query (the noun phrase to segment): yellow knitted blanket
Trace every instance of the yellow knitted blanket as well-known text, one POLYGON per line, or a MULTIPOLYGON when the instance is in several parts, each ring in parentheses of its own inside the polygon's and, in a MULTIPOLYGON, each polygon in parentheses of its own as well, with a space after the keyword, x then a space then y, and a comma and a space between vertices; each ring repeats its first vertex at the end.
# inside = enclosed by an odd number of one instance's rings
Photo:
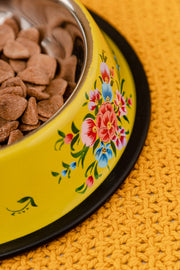
POLYGON ((180 264, 180 0, 92 0, 81 0, 85 5, 100 15, 113 25, 120 32, 124 35, 139 57, 144 67, 150 85, 152 108, 150 129, 142 152, 134 168, 125 182, 110 199, 99 210, 80 225, 58 239, 29 252, 20 255, 0 262, 0 269, 5 270, 65 270, 88 270, 122 270, 154 269, 180 270, 180 264))

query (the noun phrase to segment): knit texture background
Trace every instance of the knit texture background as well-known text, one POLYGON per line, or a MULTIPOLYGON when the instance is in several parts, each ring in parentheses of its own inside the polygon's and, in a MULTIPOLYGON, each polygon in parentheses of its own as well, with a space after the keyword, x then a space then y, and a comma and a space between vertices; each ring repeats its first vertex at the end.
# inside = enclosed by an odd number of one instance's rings
POLYGON ((5 270, 52 270, 65 269, 70 270, 74 269, 81 270, 107 270, 168 269, 180 270, 180 0, 114 0, 81 0, 84 4, 103 17, 122 33, 138 55, 144 67, 150 87, 152 107, 150 129, 142 152, 134 168, 122 186, 117 191, 99 210, 80 225, 63 236, 36 249, 0 262, 0 269, 5 270))

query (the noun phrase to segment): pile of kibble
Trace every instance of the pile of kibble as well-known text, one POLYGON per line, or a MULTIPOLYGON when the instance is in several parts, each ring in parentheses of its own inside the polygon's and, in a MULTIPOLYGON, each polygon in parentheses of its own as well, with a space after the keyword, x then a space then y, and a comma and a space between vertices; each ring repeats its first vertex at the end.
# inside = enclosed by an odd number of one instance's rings
POLYGON ((0 27, 0 147, 11 144, 37 128, 49 119, 60 109, 75 87, 80 74, 77 74, 78 64, 78 57, 74 54, 77 50, 75 42, 77 36, 82 45, 82 34, 76 25, 71 23, 67 24, 65 28, 55 25, 51 30, 51 35, 55 41, 54 45, 55 51, 55 57, 48 53, 48 49, 42 47, 42 33, 38 28, 32 27, 26 29, 22 29, 18 19, 12 17, 6 19, 0 27))

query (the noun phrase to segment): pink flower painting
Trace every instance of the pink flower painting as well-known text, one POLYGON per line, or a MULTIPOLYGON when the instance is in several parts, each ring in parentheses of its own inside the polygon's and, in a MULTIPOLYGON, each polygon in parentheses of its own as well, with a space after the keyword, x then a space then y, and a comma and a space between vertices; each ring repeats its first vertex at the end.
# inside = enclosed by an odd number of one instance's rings
POLYGON ((119 117, 120 117, 127 114, 126 103, 125 98, 124 100, 123 94, 122 96, 118 90, 116 90, 116 95, 117 99, 114 100, 115 105, 118 107, 118 113, 119 117))
POLYGON ((108 67, 106 63, 104 62, 102 62, 100 66, 100 69, 103 81, 108 84, 109 84, 110 80, 110 72, 108 67))
POLYGON ((98 89, 94 89, 96 90, 94 91, 91 90, 89 94, 89 98, 90 102, 89 101, 88 107, 90 111, 93 111, 99 103, 100 98, 100 94, 98 89))
POLYGON ((81 127, 81 137, 83 144, 89 147, 92 147, 94 144, 96 140, 97 132, 97 128, 95 122, 90 118, 86 118, 81 127))
POLYGON ((117 149, 120 150, 124 147, 125 147, 127 143, 126 139, 126 135, 125 130, 124 128, 119 128, 118 126, 116 133, 117 134, 113 136, 112 140, 113 140, 115 144, 117 149))

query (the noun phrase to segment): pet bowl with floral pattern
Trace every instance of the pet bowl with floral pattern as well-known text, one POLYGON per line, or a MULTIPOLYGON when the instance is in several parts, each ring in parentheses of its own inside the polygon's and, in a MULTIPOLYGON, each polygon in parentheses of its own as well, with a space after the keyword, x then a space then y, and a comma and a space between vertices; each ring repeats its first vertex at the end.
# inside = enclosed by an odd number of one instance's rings
MULTIPOLYGON (((118 187, 128 175, 139 155, 147 133, 149 122, 150 108, 148 84, 142 67, 134 51, 123 37, 110 25, 104 20, 95 14, 90 15, 89 11, 79 2, 75 0, 61 0, 57 1, 41 0, 41 10, 46 5, 56 6, 56 10, 62 6, 70 12, 78 24, 83 37, 84 51, 80 78, 75 89, 62 108, 48 121, 38 129, 17 142, 0 150, 0 188, 1 192, 0 201, 0 259, 40 244, 63 233, 80 222, 98 208, 118 187)), ((8 1, 3 10, 5 12, 14 5, 24 20, 36 26, 40 25, 43 19, 43 11, 37 20, 32 21, 33 16, 28 16, 20 10, 21 1, 8 1)), ((29 8, 29 14, 35 10, 37 1, 31 1, 29 8)))

